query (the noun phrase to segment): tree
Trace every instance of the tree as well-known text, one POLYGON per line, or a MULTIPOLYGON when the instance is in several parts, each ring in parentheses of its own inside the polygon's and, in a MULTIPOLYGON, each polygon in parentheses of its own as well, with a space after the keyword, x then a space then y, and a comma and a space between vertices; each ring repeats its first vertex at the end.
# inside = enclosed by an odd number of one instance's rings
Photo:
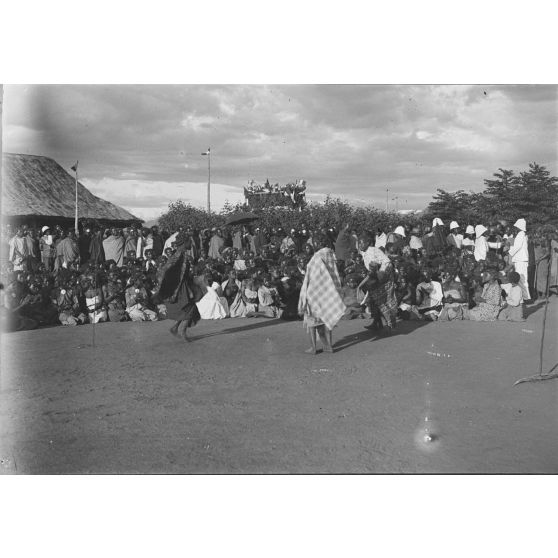
POLYGON ((493 174, 494 179, 484 179, 485 189, 480 193, 466 193, 461 190, 450 192, 440 189, 427 208, 427 215, 440 217, 444 220, 454 219, 462 224, 493 224, 498 221, 514 222, 517 218, 522 217, 526 219, 530 227, 536 227, 548 223, 558 224, 558 177, 552 177, 546 168, 535 163, 530 163, 528 171, 515 175, 513 171, 500 168, 498 172, 493 174))

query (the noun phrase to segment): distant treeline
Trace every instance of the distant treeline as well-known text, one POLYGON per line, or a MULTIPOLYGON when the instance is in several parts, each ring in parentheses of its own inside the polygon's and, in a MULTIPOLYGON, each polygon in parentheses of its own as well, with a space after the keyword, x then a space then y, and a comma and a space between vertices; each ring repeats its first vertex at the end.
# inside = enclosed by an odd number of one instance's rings
MULTIPOLYGON (((492 224, 498 221, 514 222, 519 217, 526 218, 530 231, 546 224, 558 225, 558 178, 551 176, 545 167, 532 163, 527 171, 515 175, 513 171, 502 169, 493 175, 494 179, 485 179, 485 190, 479 193, 462 191, 450 192, 439 189, 426 209, 419 213, 403 215, 395 212, 387 212, 371 206, 356 207, 338 198, 328 197, 321 203, 308 203, 301 211, 278 207, 262 207, 254 212, 260 217, 257 223, 260 227, 292 229, 342 228, 348 221, 357 231, 382 229, 388 231, 401 224, 408 227, 430 225, 434 217, 440 217, 446 225, 453 219, 464 227, 468 224, 492 224)), ((246 204, 226 204, 221 212, 208 214, 205 210, 194 207, 179 200, 170 204, 167 212, 159 218, 159 224, 162 229, 173 231, 180 225, 188 225, 200 229, 222 226, 231 215, 251 210, 246 204)))

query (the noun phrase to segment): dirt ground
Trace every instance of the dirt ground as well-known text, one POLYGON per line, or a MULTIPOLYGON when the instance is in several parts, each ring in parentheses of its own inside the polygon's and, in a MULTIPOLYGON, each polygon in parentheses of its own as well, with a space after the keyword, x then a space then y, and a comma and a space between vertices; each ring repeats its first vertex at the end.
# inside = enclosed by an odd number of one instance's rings
MULTIPOLYGON (((177 340, 167 332, 172 322, 99 324, 74 328, 60 327, 1 335, 0 470, 4 473, 45 474, 106 473, 558 473, 558 379, 512 386, 517 379, 537 373, 543 309, 541 305, 530 307, 526 323, 402 323, 392 337, 382 337, 363 328, 364 320, 341 322, 334 332, 335 353, 304 354, 308 341, 302 324, 262 318, 203 321, 191 330, 192 343, 177 340)), ((549 304, 544 371, 551 370, 558 362, 558 298, 549 304)))

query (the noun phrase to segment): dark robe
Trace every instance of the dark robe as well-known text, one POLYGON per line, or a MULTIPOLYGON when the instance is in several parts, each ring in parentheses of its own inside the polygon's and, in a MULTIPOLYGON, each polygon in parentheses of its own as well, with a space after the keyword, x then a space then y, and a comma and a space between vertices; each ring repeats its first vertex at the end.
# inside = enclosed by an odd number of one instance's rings
POLYGON ((89 252, 90 248, 91 238, 88 234, 82 234, 78 239, 78 245, 81 263, 89 262, 89 252))
POLYGON ((196 304, 206 293, 203 281, 193 277, 191 266, 187 259, 183 244, 169 259, 159 272, 159 288, 157 292, 158 298, 164 301, 167 309, 167 317, 179 321, 186 321, 187 327, 195 325, 201 318, 196 304))
POLYGON ((88 260, 95 264, 99 264, 105 262, 105 256, 103 244, 102 239, 99 232, 92 236, 89 246, 89 256, 88 260))

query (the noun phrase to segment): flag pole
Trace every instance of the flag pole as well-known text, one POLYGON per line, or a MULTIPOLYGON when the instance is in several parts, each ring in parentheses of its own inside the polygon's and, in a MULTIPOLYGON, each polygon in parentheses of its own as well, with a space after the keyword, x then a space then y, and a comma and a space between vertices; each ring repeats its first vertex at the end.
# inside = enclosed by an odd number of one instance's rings
POLYGON ((208 215, 210 212, 210 196, 211 166, 210 168, 211 155, 210 148, 208 148, 208 178, 207 199, 207 209, 208 215))
POLYGON ((203 156, 207 156, 208 158, 208 173, 207 194, 207 209, 208 215, 210 212, 210 192, 211 172, 211 168, 210 164, 211 158, 211 154, 210 147, 208 147, 207 151, 202 153, 201 155, 203 156))
POLYGON ((75 221, 74 225, 76 237, 78 234, 78 165, 79 161, 77 161, 74 168, 75 172, 75 221))

